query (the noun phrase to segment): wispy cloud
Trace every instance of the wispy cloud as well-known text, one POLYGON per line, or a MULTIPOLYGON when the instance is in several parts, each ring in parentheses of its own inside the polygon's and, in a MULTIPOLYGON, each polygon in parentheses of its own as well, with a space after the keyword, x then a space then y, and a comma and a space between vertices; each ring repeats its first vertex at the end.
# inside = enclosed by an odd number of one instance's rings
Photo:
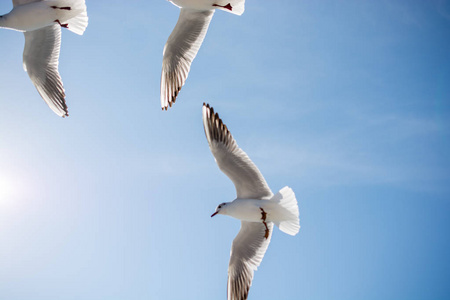
POLYGON ((443 127, 429 118, 397 115, 392 113, 384 114, 372 114, 359 112, 346 115, 350 120, 349 124, 342 128, 335 128, 332 132, 321 133, 316 136, 302 132, 294 137, 268 140, 262 143, 255 140, 248 143, 249 153, 265 167, 280 175, 293 176, 309 185, 316 186, 349 185, 359 185, 364 184, 373 185, 386 184, 409 189, 436 191, 443 189, 441 182, 447 177, 446 166, 438 163, 433 153, 434 146, 433 141, 442 137, 443 127), (414 146, 418 140, 423 140, 423 148, 418 148, 414 146))

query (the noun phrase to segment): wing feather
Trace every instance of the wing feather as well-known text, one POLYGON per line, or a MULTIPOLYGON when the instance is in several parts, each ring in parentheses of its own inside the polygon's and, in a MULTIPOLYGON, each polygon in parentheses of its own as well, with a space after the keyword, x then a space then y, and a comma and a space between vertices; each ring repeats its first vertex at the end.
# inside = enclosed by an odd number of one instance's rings
POLYGON ((191 64, 199 50, 206 34, 211 20, 215 10, 209 10, 203 11, 181 8, 178 21, 173 31, 169 37, 165 46, 163 54, 163 59, 161 79, 161 91, 160 95, 161 101, 161 107, 165 110, 175 102, 178 94, 185 82, 188 76, 191 64))
POLYGON ((39 2, 43 0, 12 0, 13 4, 13 8, 14 7, 22 5, 31 3, 35 2, 39 2))
POLYGON ((62 81, 58 69, 61 38, 61 31, 60 26, 55 24, 44 28, 24 33, 25 37, 25 46, 23 56, 23 62, 25 70, 41 96, 52 110, 58 115, 63 117, 68 115, 67 106, 65 100, 65 93, 62 81))
POLYGON ((273 194, 259 170, 243 150, 239 147, 226 126, 219 117, 218 113, 214 113, 214 109, 207 104, 203 104, 203 121, 205 133, 211 150, 220 169, 231 179, 234 184, 236 189, 237 197, 243 199, 269 199, 273 194))
POLYGON ((273 223, 269 222, 267 224, 269 231, 269 235, 267 239, 265 237, 265 233, 266 229, 263 223, 241 221, 241 228, 238 234, 232 244, 228 273, 228 281, 227 288, 228 300, 243 300, 247 299, 250 287, 252 283, 254 272, 260 264, 265 254, 271 239, 273 227, 273 223))

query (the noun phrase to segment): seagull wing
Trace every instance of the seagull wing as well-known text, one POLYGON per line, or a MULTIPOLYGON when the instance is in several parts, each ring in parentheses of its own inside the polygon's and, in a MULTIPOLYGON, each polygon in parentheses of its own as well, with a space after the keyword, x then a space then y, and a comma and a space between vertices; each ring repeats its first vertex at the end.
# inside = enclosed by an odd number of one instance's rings
POLYGON ((203 104, 203 123, 206 136, 211 150, 220 169, 231 179, 234 184, 236 189, 237 197, 243 199, 268 199, 273 195, 264 178, 254 163, 250 159, 244 151, 239 147, 226 126, 212 108, 207 104, 203 104))
POLYGON ((43 0, 14 0, 12 1, 13 3, 13 7, 14 7, 30 3, 35 2, 39 2, 43 0))
POLYGON ((52 110, 58 115, 63 117, 68 115, 67 106, 65 102, 65 94, 62 81, 58 71, 58 63, 60 50, 61 36, 61 30, 59 25, 55 24, 44 28, 24 33, 25 37, 25 46, 23 56, 23 65, 33 83, 41 96, 52 110))
POLYGON ((269 230, 269 234, 267 238, 265 236, 266 229, 264 224, 259 222, 251 222, 241 221, 241 228, 238 234, 232 244, 228 273, 228 281, 227 288, 228 300, 242 300, 247 299, 248 294, 252 281, 254 272, 260 264, 263 258, 271 239, 273 223, 269 222, 266 224, 269 230))
POLYGON ((198 52, 204 39, 214 12, 214 10, 201 11, 181 8, 179 19, 164 48, 163 57, 161 81, 161 107, 165 110, 175 102, 179 91, 187 79, 191 64, 198 52))

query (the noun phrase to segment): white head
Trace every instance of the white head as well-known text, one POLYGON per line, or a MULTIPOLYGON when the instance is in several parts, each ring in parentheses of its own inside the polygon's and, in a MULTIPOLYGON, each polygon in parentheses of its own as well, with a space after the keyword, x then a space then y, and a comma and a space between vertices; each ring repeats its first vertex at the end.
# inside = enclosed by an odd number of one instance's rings
POLYGON ((225 212, 227 208, 226 205, 229 203, 222 203, 218 205, 215 211, 211 216, 212 217, 216 215, 217 214, 225 214, 225 212))

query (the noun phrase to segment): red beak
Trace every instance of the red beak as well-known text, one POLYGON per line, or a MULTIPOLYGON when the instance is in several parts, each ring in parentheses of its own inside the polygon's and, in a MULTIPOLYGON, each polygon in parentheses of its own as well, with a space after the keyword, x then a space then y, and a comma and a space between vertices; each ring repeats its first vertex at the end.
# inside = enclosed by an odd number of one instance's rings
POLYGON ((218 212, 216 212, 212 214, 211 217, 215 216, 218 212))

